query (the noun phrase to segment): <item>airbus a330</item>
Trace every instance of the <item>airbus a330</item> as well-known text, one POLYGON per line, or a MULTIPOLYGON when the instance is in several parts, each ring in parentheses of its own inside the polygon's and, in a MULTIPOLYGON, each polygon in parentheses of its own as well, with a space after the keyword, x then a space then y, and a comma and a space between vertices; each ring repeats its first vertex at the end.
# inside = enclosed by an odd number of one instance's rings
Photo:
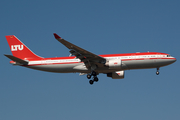
POLYGON ((88 51, 69 42, 65 40, 60 37, 55 33, 54 32, 54 37, 61 43, 65 46, 70 50, 70 56, 66 57, 61 57, 47 58, 41 57, 35 54, 24 44, 15 36, 14 35, 10 35, 6 36, 7 41, 9 45, 12 55, 4 55, 13 61, 10 61, 11 65, 12 64, 43 71, 61 73, 77 73, 77 71, 81 75, 87 74, 87 78, 90 79, 89 82, 91 85, 99 80, 97 76, 101 73, 105 74, 113 79, 123 79, 124 77, 124 70, 139 69, 157 68, 156 74, 158 75, 159 73, 159 68, 174 63, 177 59, 166 53, 154 52, 133 53, 119 54, 118 54, 97 55, 88 51))

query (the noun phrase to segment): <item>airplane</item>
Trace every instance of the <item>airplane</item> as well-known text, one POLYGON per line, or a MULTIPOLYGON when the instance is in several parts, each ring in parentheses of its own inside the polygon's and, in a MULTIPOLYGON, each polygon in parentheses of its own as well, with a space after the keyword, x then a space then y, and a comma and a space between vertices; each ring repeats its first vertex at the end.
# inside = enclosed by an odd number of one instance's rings
POLYGON ((87 73, 87 78, 90 79, 89 82, 91 85, 99 80, 97 76, 101 73, 105 74, 113 79, 123 79, 125 74, 124 70, 139 69, 157 68, 156 74, 159 75, 159 68, 174 63, 177 59, 169 54, 157 52, 144 52, 140 53, 140 52, 133 53, 117 54, 97 55, 88 51, 69 42, 63 39, 55 33, 54 34, 55 39, 56 39, 70 50, 70 56, 66 57, 61 57, 47 58, 41 57, 32 52, 29 48, 18 39, 15 35, 11 35, 5 36, 9 45, 11 51, 13 55, 11 55, 3 54, 7 57, 13 61, 9 62, 14 65, 17 65, 33 69, 50 72, 61 73, 80 73, 80 75, 86 75, 87 73))

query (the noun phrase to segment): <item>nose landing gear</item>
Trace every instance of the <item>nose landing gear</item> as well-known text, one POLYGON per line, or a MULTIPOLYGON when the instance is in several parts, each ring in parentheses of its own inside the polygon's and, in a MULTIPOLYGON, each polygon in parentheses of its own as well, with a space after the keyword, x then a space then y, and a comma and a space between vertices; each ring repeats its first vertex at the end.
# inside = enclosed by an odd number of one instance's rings
POLYGON ((159 68, 157 68, 156 75, 159 75, 159 68))

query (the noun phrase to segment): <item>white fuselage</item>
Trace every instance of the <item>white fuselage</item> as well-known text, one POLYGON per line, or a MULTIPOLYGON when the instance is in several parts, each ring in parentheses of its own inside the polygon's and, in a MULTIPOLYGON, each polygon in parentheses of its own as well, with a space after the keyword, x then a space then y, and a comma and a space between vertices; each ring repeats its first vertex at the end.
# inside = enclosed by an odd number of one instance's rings
MULTIPOLYGON (((126 54, 108 55, 99 55, 105 58, 107 60, 116 59, 120 59, 122 62, 122 67, 118 68, 115 68, 103 67, 103 69, 97 67, 95 71, 98 73, 107 73, 115 71, 125 70, 136 69, 157 68, 168 65, 176 61, 176 59, 175 58, 163 53, 152 53, 146 52, 148 53, 138 53, 126 54)), ((92 71, 89 69, 87 69, 83 61, 82 63, 81 60, 76 58, 77 57, 65 57, 63 58, 45 58, 47 59, 29 61, 29 64, 23 66, 30 68, 44 71, 62 73, 69 73, 76 72, 89 73, 92 71)))

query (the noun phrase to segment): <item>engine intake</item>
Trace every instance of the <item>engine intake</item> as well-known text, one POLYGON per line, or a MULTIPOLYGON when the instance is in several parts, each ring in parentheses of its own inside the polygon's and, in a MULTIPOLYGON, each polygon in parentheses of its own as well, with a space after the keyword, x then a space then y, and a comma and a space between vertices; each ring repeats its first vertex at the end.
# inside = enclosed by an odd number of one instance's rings
POLYGON ((107 77, 111 77, 113 79, 123 79, 124 77, 124 71, 115 71, 117 72, 107 73, 107 77))

